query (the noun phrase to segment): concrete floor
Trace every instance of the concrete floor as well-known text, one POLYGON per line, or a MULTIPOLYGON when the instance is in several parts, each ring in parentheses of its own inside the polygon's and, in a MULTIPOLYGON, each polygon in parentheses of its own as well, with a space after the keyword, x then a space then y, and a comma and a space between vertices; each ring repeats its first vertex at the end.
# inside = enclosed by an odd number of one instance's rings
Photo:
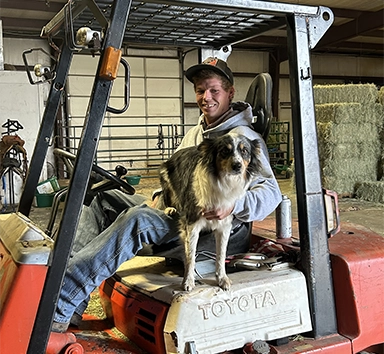
MULTIPOLYGON (((383 236, 384 236, 384 204, 370 202, 353 198, 341 198, 337 201, 339 205, 340 219, 341 224, 346 223, 350 223, 360 225, 365 227, 383 236)), ((287 179, 278 179, 278 180, 282 193, 287 195, 292 200, 292 217, 297 219, 297 209, 296 194, 291 180, 287 179)))

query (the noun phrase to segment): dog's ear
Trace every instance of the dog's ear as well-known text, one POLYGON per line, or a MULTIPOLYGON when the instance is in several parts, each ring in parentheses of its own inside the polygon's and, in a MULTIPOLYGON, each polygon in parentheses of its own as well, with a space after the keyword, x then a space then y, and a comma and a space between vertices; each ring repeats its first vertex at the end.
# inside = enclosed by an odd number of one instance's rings
POLYGON ((201 156, 207 165, 210 165, 213 161, 216 154, 212 153, 215 148, 215 139, 205 138, 197 147, 198 151, 200 152, 201 156))
POLYGON ((204 155, 212 149, 214 145, 214 139, 205 138, 197 147, 198 151, 204 154, 204 155))
POLYGON ((261 162, 259 158, 260 154, 260 144, 258 140, 256 139, 251 141, 250 140, 251 148, 251 159, 250 163, 248 167, 249 171, 253 174, 253 173, 257 173, 261 168, 262 167, 261 162))
POLYGON ((259 141, 257 140, 259 139, 255 139, 251 141, 252 151, 256 153, 257 154, 259 153, 260 145, 259 141))

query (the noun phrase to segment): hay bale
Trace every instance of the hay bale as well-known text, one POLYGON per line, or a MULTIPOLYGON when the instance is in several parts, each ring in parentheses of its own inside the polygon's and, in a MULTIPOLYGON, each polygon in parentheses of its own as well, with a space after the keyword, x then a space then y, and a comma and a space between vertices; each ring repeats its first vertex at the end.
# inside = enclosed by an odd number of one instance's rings
POLYGON ((368 183, 376 183, 381 177, 384 182, 384 88, 378 91, 374 84, 351 84, 349 85, 314 85, 314 93, 317 125, 319 156, 322 175, 322 183, 325 188, 333 190, 342 195, 355 195, 356 189, 368 183))
POLYGON ((374 178, 376 169, 372 164, 366 164, 366 166, 362 166, 362 164, 354 160, 349 160, 342 166, 335 164, 327 164, 322 170, 322 177, 321 182, 323 187, 334 191, 343 196, 351 196, 355 195, 357 189, 362 183, 377 182, 374 178), (367 170, 363 168, 367 166, 367 170))
POLYGON ((381 150, 379 144, 371 141, 360 143, 354 142, 350 140, 344 143, 331 142, 324 140, 323 142, 319 137, 319 153, 320 159, 324 160, 328 160, 341 161, 352 158, 355 159, 361 159, 362 156, 371 156, 377 159, 381 154, 381 150))
MULTIPOLYGON (((343 163, 340 163, 340 161, 334 160, 324 160, 320 159, 321 168, 322 172, 325 177, 330 177, 334 176, 339 178, 343 180, 347 180, 351 179, 355 181, 355 183, 366 181, 376 181, 376 170, 377 168, 375 164, 368 160, 352 158, 344 159, 343 163)), ((328 189, 329 186, 324 186, 328 189)))
POLYGON ((331 122, 324 123, 318 122, 317 125, 317 129, 319 141, 321 143, 334 145, 352 143, 358 144, 366 142, 373 142, 379 146, 380 146, 379 139, 379 133, 377 125, 372 124, 368 123, 364 124, 357 123, 345 124, 338 124, 331 122))
POLYGON ((384 181, 384 150, 381 154, 378 164, 378 180, 383 181, 384 181))
POLYGON ((346 180, 342 180, 337 176, 323 176, 322 181, 322 186, 327 189, 331 190, 337 193, 338 195, 351 197, 354 195, 355 191, 356 182, 351 179, 346 180))
POLYGON ((353 102, 360 103, 364 105, 377 102, 378 98, 378 92, 377 87, 373 84, 350 84, 346 85, 314 85, 314 94, 315 104, 334 103, 349 102, 353 102))
POLYGON ((367 181, 369 182, 364 182, 359 185, 356 190, 356 196, 361 199, 368 201, 382 203, 384 203, 384 181, 377 181, 373 182, 371 181, 367 181))
POLYGON ((377 163, 380 150, 380 146, 369 144, 341 144, 332 146, 328 145, 320 145, 319 151, 320 161, 320 165, 322 176, 322 185, 327 189, 333 190, 339 194, 343 194, 354 195, 356 184, 366 181, 377 181, 378 173, 377 163))
POLYGON ((382 86, 379 91, 378 94, 378 102, 383 105, 384 105, 384 86, 382 86))
MULTIPOLYGON (((380 134, 383 125, 382 112, 383 105, 371 102, 364 105, 353 101, 352 103, 335 103, 319 104, 315 106, 316 110, 319 155, 322 174, 322 183, 325 188, 333 190, 340 194, 354 195, 356 185, 365 181, 377 181, 378 175, 378 163, 382 150, 380 140, 380 134)), ((331 94, 340 93, 343 86, 331 89, 331 94)), ((355 93, 360 91, 362 87, 358 87, 355 93)), ((368 89, 369 97, 373 93, 368 89)), ((368 103, 368 97, 364 98, 368 103)), ((376 97, 377 92, 375 87, 376 97)))
POLYGON ((368 123, 381 126, 383 125, 383 121, 382 117, 383 105, 376 103, 372 103, 364 105, 360 103, 329 103, 325 104, 319 104, 315 105, 316 121, 324 123, 331 122, 340 124, 341 123, 368 123))

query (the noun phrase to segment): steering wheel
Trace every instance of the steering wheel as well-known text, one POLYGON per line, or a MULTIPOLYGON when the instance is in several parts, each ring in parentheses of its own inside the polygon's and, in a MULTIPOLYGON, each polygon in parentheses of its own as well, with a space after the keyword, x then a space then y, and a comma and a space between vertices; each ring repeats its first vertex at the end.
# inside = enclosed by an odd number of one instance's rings
POLYGON ((108 171, 93 163, 92 170, 93 171, 106 179, 95 184, 91 188, 92 191, 95 192, 103 191, 114 188, 119 187, 123 188, 127 193, 132 195, 135 194, 135 189, 129 184, 119 177, 120 176, 125 175, 127 171, 124 167, 120 165, 116 166, 115 170, 119 176, 114 175, 108 171), (126 171, 120 175, 119 175, 118 171, 126 171))
MULTIPOLYGON (((91 170, 105 179, 91 184, 90 189, 93 195, 99 192, 104 191, 116 188, 118 189, 123 188, 125 192, 131 195, 135 194, 135 190, 132 186, 122 179, 120 177, 125 174, 126 174, 127 170, 123 166, 117 165, 115 171, 116 169, 117 176, 95 164, 94 163, 91 170)), ((52 153, 62 159, 67 168, 70 175, 72 175, 74 167, 73 163, 76 159, 76 155, 64 150, 57 148, 56 147, 52 153)))

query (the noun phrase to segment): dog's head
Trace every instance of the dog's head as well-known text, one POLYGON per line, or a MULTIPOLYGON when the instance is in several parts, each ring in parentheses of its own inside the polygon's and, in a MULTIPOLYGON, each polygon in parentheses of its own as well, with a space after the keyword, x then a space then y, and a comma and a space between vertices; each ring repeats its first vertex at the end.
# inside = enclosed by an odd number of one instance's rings
POLYGON ((252 141, 243 135, 233 133, 229 133, 215 139, 206 139, 199 145, 198 149, 202 154, 202 158, 214 174, 219 177, 224 175, 229 176, 242 176, 246 181, 253 177, 260 169, 261 165, 259 158, 259 143, 256 139, 252 141))

